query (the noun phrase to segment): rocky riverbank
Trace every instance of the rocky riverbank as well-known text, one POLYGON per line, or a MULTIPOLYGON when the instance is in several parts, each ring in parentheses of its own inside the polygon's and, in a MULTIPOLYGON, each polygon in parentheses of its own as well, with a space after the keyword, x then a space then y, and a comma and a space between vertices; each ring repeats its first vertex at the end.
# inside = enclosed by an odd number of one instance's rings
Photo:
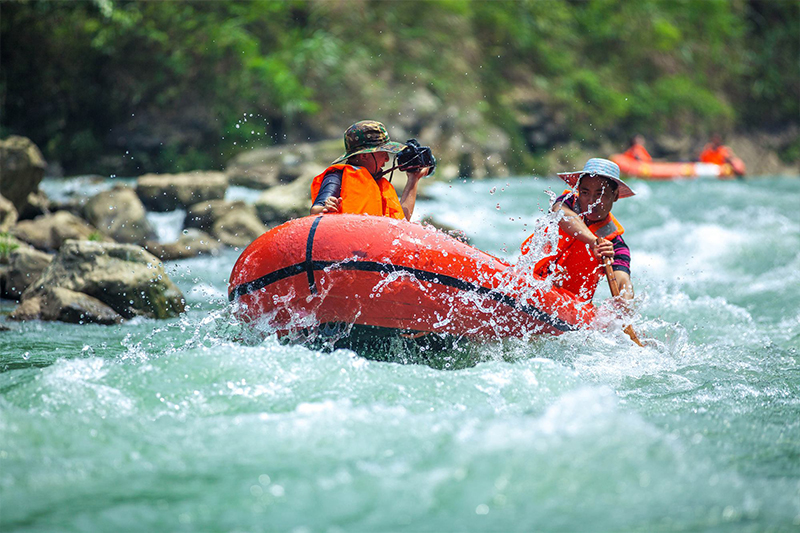
MULTIPOLYGON (((270 228, 308 213, 310 181, 341 153, 341 141, 329 141, 243 151, 231 160, 223 171, 201 171, 178 174, 146 174, 136 178, 134 186, 121 184, 90 197, 58 202, 48 199, 39 187, 47 167, 38 148, 28 138, 11 137, 0 142, 0 290, 0 297, 20 302, 10 318, 24 320, 35 318, 85 323, 115 323, 134 316, 163 318, 175 315, 183 310, 182 295, 169 280, 160 262, 218 253, 221 247, 244 247, 270 228), (186 211, 182 232, 176 242, 160 243, 146 213, 178 210, 186 211), (262 191, 254 203, 224 199, 230 185, 262 191)), ((506 148, 500 133, 496 133, 495 143, 475 148, 481 156, 466 158, 454 148, 434 151, 439 159, 436 180, 509 176, 509 168, 502 164, 506 148)), ((751 174, 800 174, 800 167, 783 164, 776 154, 797 132, 731 138, 728 144, 746 160, 751 174)), ((596 153, 570 143, 550 155, 544 167, 569 170, 596 153)), ((692 143, 666 137, 652 140, 649 146, 654 155, 673 154, 672 159, 691 159, 692 143)), ((397 188, 403 187, 405 174, 398 172, 394 182, 397 188)), ((436 146, 436 136, 421 141, 436 146)), ((615 147, 607 146, 599 151, 611 153, 615 147)))

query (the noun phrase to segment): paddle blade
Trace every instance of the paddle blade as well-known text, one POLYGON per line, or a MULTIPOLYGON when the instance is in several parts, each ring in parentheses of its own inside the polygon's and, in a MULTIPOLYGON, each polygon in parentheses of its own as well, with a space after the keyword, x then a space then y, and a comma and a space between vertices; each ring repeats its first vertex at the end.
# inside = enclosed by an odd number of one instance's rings
POLYGON ((632 341, 641 347, 644 347, 644 345, 637 335, 633 329, 634 328, 630 325, 627 326, 623 328, 623 330, 631 339, 632 341))

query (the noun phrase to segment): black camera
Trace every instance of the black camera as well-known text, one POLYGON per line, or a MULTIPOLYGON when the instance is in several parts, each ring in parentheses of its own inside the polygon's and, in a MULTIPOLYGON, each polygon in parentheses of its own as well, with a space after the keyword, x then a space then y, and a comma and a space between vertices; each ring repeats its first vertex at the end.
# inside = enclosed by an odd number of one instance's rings
POLYGON ((416 139, 411 139, 406 142, 406 146, 397 156, 397 164, 400 171, 407 172, 415 172, 425 168, 430 168, 427 175, 430 176, 434 174, 436 162, 430 147, 420 145, 416 139))

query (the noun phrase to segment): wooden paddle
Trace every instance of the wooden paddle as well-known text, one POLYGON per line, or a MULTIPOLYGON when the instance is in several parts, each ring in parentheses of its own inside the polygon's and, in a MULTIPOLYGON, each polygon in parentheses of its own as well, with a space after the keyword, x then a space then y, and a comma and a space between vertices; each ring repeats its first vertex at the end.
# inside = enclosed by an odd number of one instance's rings
MULTIPOLYGON (((605 258, 604 265, 610 291, 613 297, 619 296, 619 290, 615 276, 613 271, 611 258, 605 258)), ((633 329, 631 324, 623 328, 623 331, 630 337, 633 342, 642 347, 644 346, 633 329)))

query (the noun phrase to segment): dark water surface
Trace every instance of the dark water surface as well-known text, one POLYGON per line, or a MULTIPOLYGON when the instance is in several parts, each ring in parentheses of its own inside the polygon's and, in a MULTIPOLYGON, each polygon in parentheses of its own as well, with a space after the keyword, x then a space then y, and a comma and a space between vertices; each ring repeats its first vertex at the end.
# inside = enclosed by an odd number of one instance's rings
MULTIPOLYGON (((10 331, 0 331, 0 531, 284 531, 296 533, 366 531, 800 531, 800 183, 797 178, 768 178, 759 180, 633 183, 638 195, 614 206, 632 250, 634 283, 641 299, 636 329, 654 341, 642 350, 620 333, 576 332, 553 338, 472 345, 457 370, 371 361, 344 350, 328 353, 281 345, 272 337, 254 347, 234 342, 226 294, 227 277, 240 251, 168 264, 168 272, 186 294, 191 310, 173 321, 134 320, 114 327, 0 321, 10 331)), ((557 181, 520 178, 433 186, 417 211, 465 230, 477 247, 511 260, 548 201, 545 189, 562 190, 557 181)), ((181 213, 155 215, 165 240, 180 232, 181 213)), ((87 185, 47 183, 50 196, 87 185)))

